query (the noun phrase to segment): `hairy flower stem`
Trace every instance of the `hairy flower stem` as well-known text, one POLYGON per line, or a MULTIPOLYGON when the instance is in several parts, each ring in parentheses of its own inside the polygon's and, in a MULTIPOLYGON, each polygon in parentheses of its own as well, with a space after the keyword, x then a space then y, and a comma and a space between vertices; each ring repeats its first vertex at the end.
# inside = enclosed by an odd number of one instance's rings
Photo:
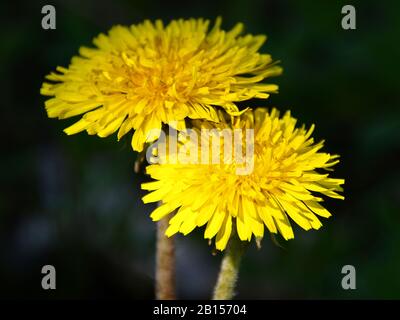
POLYGON ((221 263, 221 266, 216 285, 214 289, 214 293, 213 300, 231 300, 235 293, 234 291, 238 277, 239 267, 243 254, 245 250, 245 246, 235 233, 231 238, 227 249, 221 263))
POLYGON ((168 218, 162 218, 157 224, 157 234, 156 257, 156 299, 161 300, 172 300, 176 299, 175 290, 175 247, 173 238, 168 238, 165 234, 166 229, 169 227, 168 218))

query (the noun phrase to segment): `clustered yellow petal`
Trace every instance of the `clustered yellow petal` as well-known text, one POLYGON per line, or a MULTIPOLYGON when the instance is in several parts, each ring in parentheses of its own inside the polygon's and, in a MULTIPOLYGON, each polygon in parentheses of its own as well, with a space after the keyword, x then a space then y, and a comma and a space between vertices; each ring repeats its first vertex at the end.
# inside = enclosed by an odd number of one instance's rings
POLYGON ((210 21, 204 19, 174 20, 165 26, 160 20, 129 26, 115 26, 106 34, 101 34, 93 40, 95 48, 81 47, 78 56, 73 57, 68 68, 60 67, 46 77, 49 82, 44 82, 40 94, 51 97, 44 103, 49 117, 63 119, 81 115, 80 119, 64 130, 68 135, 84 131, 90 134, 106 137, 118 131, 118 140, 133 130, 131 143, 134 150, 142 152, 146 145, 158 139, 164 124, 181 131, 177 149, 171 151, 170 140, 159 141, 157 145, 164 145, 169 154, 158 155, 160 163, 147 166, 147 172, 155 181, 143 184, 142 188, 151 192, 144 196, 144 202, 161 202, 150 216, 156 221, 169 215, 169 227, 166 232, 169 237, 179 232, 186 235, 197 227, 205 226, 204 238, 215 239, 216 249, 224 250, 234 230, 242 241, 263 237, 265 226, 270 233, 279 233, 287 240, 294 237, 291 220, 306 230, 319 229, 322 225, 318 216, 327 218, 331 215, 321 204, 323 196, 340 199, 344 180, 331 178, 328 172, 338 161, 338 156, 320 151, 324 141, 315 143, 311 135, 315 128, 296 127, 296 120, 288 111, 281 117, 276 109, 257 108, 240 111, 236 103, 254 98, 266 99, 279 88, 275 85, 262 82, 267 78, 281 74, 282 70, 270 56, 259 52, 267 37, 261 35, 244 34, 241 22, 228 31, 221 30, 219 17, 213 27, 209 28, 210 21), (251 145, 251 171, 246 174, 237 174, 250 163, 238 162, 235 157, 227 157, 225 150, 239 148, 246 150, 251 145), (219 140, 216 163, 213 155, 204 154, 203 142, 207 144, 219 140), (238 130, 242 132, 242 144, 238 147, 235 139, 226 138, 226 130, 238 130), (189 129, 201 136, 201 143, 195 143, 184 134, 189 123, 189 129), (254 138, 250 143, 245 139, 248 129, 253 130, 254 138), (203 129, 208 129, 208 136, 202 137, 203 129), (188 152, 190 161, 180 162, 181 158, 188 159, 188 152))
POLYGON ((52 97, 45 104, 49 117, 62 119, 84 114, 80 120, 65 130, 66 134, 74 134, 86 130, 88 134, 96 134, 101 137, 109 136, 118 130, 118 140, 133 129, 132 145, 133 149, 139 151, 143 150, 144 144, 156 140, 157 136, 147 134, 152 129, 160 129, 163 123, 172 125, 179 129, 185 129, 185 118, 219 120, 214 109, 218 107, 233 115, 238 113, 237 102, 255 98, 267 98, 269 94, 277 91, 277 85, 261 83, 264 79, 281 73, 281 68, 274 63, 270 55, 257 52, 266 40, 264 35, 242 35, 243 25, 239 23, 231 31, 225 31, 220 28, 221 20, 217 19, 215 24, 209 31, 209 21, 201 19, 172 20, 166 27, 159 20, 154 23, 147 21, 139 25, 113 27, 107 35, 101 34, 93 41, 96 48, 80 47, 79 56, 74 56, 68 68, 59 67, 46 78, 51 82, 42 83, 41 94, 52 97))
MULTIPOLYGON (((344 199, 339 193, 344 180, 330 177, 328 171, 339 161, 338 156, 319 151, 323 146, 323 141, 315 143, 311 135, 314 129, 314 124, 307 131, 304 125, 296 129, 296 119, 287 111, 282 118, 276 108, 269 112, 262 107, 255 110, 249 110, 240 116, 221 122, 217 127, 220 132, 225 128, 254 129, 254 170, 249 175, 238 175, 236 171, 237 163, 222 161, 217 164, 170 163, 164 159, 160 164, 154 164, 147 167, 147 172, 155 181, 144 183, 141 188, 152 191, 143 197, 144 203, 159 202, 163 203, 151 213, 151 218, 156 221, 176 211, 170 219, 166 235, 171 236, 179 232, 187 236, 194 228, 206 225, 204 237, 209 240, 215 237, 216 249, 224 250, 234 227, 241 241, 250 241, 253 235, 257 238, 263 237, 265 227, 272 233, 279 233, 287 240, 294 237, 291 220, 306 230, 319 229, 322 225, 318 216, 328 218, 331 214, 321 205, 322 195, 333 198, 344 199)), ((195 131, 214 126, 206 121, 202 121, 195 126, 195 131)))

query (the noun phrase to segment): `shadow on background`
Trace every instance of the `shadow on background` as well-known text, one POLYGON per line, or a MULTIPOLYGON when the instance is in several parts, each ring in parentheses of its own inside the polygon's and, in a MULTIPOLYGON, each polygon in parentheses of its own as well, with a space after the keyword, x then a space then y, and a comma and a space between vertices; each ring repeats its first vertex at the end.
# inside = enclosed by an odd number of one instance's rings
MULTIPOLYGON (((155 226, 148 216, 153 207, 142 205, 139 184, 148 178, 132 171, 136 155, 130 149, 129 138, 116 144, 116 135, 102 139, 81 134, 68 137, 61 131, 76 119, 60 121, 47 118, 39 91, 44 76, 58 65, 66 66, 81 45, 90 45, 93 37, 114 25, 138 23, 145 19, 161 18, 166 22, 173 18, 202 17, 213 19, 221 14, 225 29, 240 21, 245 23, 247 32, 268 34, 269 39, 263 49, 281 61, 285 73, 274 81, 280 84, 280 93, 262 104, 290 110, 300 123, 316 124, 316 139, 327 139, 325 150, 343 156, 334 176, 346 178, 345 201, 327 201, 327 206, 334 214, 318 232, 305 232, 295 227, 295 240, 281 243, 283 248, 274 245, 267 236, 260 251, 252 246, 244 260, 238 290, 238 298, 400 298, 400 205, 399 138, 400 120, 399 97, 399 2, 353 1, 357 11, 357 30, 346 31, 341 28, 341 7, 348 2, 234 0, 187 3, 172 1, 56 1, 0 4, 3 15, 1 33, 2 139, 0 210, 0 298, 153 298, 153 283, 155 226), (57 272, 57 290, 44 292, 41 287, 41 267, 47 264, 55 265, 57 272), (41 6, 52 3, 57 9, 57 30, 41 30, 41 6), (341 287, 341 268, 347 264, 355 265, 357 272, 357 290, 344 291, 341 287)), ((177 236, 178 248, 179 296, 183 298, 209 298, 217 273, 221 255, 213 256, 202 235, 202 229, 187 238, 177 236)))

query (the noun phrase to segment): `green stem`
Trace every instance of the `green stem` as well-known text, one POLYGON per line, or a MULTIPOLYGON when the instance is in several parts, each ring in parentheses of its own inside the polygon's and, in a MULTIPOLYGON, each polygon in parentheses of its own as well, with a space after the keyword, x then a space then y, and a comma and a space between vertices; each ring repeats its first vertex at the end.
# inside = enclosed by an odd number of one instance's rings
POLYGON ((245 246, 235 233, 230 240, 224 256, 221 263, 221 266, 216 285, 214 289, 214 293, 213 300, 231 300, 235 294, 234 290, 235 290, 236 283, 238 278, 239 266, 244 252, 245 246))

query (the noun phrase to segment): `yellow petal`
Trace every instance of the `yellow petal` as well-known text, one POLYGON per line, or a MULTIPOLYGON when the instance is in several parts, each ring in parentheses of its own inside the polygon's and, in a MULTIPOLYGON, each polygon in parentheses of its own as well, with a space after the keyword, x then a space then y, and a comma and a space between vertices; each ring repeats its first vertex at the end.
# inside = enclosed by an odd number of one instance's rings
POLYGON ((132 148, 136 151, 141 152, 143 149, 143 145, 145 142, 145 136, 142 130, 141 129, 137 129, 133 135, 131 142, 132 148))
POLYGON ((214 237, 218 232, 220 230, 221 226, 226 214, 219 211, 215 211, 212 217, 208 222, 206 228, 204 236, 206 239, 210 239, 214 237))
POLYGON ((153 221, 157 221, 161 219, 165 216, 174 211, 177 207, 177 206, 173 204, 167 203, 168 204, 163 204, 159 206, 151 213, 150 217, 151 217, 153 221))
POLYGON ((279 201, 289 216, 301 227, 305 230, 307 230, 311 229, 311 225, 309 220, 302 215, 300 210, 292 204, 284 200, 280 199, 279 200, 279 201))
POLYGON ((304 201, 304 202, 307 206, 309 208, 315 213, 320 216, 327 218, 331 216, 330 212, 318 203, 319 202, 313 201, 304 201))
POLYGON ((121 125, 124 120, 125 116, 123 116, 112 121, 105 127, 98 132, 98 136, 101 137, 106 137, 110 135, 116 131, 121 125))
MULTIPOLYGON (((263 221, 266 226, 271 233, 277 233, 277 229, 271 214, 268 210, 269 208, 266 206, 261 206, 257 208, 257 211, 260 217, 263 221)), ((272 209, 275 210, 277 209, 272 209)))
POLYGON ((183 234, 186 235, 192 231, 196 226, 196 213, 192 212, 193 211, 188 211, 188 215, 187 217, 183 222, 181 226, 179 231, 183 234))
POLYGON ((232 218, 230 214, 225 214, 225 219, 222 225, 222 226, 217 234, 215 244, 216 242, 216 249, 221 251, 224 250, 229 240, 231 234, 232 228, 232 218))
POLYGON ((92 125, 92 123, 87 121, 83 119, 80 120, 64 130, 64 132, 68 135, 76 134, 77 133, 82 131, 86 129, 92 125))

